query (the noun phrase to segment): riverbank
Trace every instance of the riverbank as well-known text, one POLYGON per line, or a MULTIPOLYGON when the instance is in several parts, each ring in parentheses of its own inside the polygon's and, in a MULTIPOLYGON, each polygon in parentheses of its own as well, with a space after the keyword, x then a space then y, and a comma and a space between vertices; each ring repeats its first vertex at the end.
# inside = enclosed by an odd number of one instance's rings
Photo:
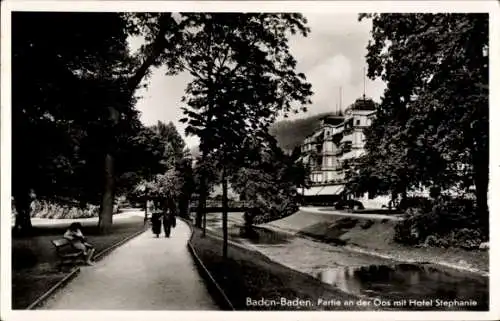
MULTIPOLYGON (((377 310, 382 301, 387 304, 381 308, 399 310, 468 310, 483 311, 488 309, 488 278, 430 264, 405 264, 389 259, 348 250, 343 246, 334 246, 306 238, 255 227, 255 236, 250 238, 239 236, 239 226, 229 227, 229 260, 224 260, 221 256, 222 240, 221 229, 212 226, 208 229, 206 238, 198 238, 206 244, 201 250, 204 254, 202 259, 205 265, 211 265, 208 269, 227 296, 236 301, 235 306, 236 310, 254 310, 255 306, 249 308, 241 305, 243 299, 237 295, 265 298, 272 293, 280 299, 282 293, 292 293, 292 297, 305 298, 301 302, 313 302, 325 299, 323 295, 317 295, 318 291, 314 282, 321 281, 321 287, 329 286, 340 293, 332 298, 338 297, 340 302, 354 301, 341 296, 347 294, 355 297, 356 302, 368 304, 369 310, 377 310), (470 300, 471 306, 410 306, 403 303, 406 299, 420 301, 429 298, 446 301, 461 298, 465 301, 470 300), (297 275, 308 276, 308 281, 303 283, 297 282, 297 275)), ((282 309, 287 310, 298 309, 292 306, 276 308, 276 300, 270 300, 268 304, 274 304, 272 310, 282 309)), ((350 310, 345 306, 328 306, 328 309, 341 310, 350 310)), ((320 306, 306 306, 301 309, 322 310, 320 306)))
POLYGON ((302 210, 286 218, 261 225, 260 227, 284 233, 308 238, 328 244, 339 245, 348 250, 360 253, 372 255, 377 257, 404 262, 425 262, 454 268, 487 276, 489 272, 489 251, 480 250, 470 251, 458 248, 415 247, 402 245, 393 241, 394 235, 394 227, 397 221, 385 218, 378 218, 370 219, 365 216, 357 218, 354 214, 347 216, 329 214, 317 212, 307 212, 302 210))
POLYGON ((372 306, 346 306, 345 302, 357 302, 359 298, 339 290, 311 276, 275 262, 257 251, 233 244, 228 245, 228 259, 223 259, 222 254, 222 245, 220 237, 209 230, 207 236, 203 238, 201 230, 195 228, 191 243, 198 256, 212 276, 222 289, 236 310, 307 310, 311 311, 320 310, 367 310, 371 311, 379 309, 372 306))

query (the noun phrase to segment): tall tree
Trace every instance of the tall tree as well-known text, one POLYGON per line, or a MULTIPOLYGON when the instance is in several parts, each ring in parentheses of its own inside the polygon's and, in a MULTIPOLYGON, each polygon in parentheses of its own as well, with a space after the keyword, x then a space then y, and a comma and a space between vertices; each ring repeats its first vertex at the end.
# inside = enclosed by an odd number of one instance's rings
POLYGON ((132 62, 121 47, 125 40, 122 21, 118 15, 102 14, 66 13, 53 13, 15 12, 12 17, 13 33, 12 48, 13 124, 13 194, 17 209, 16 226, 18 230, 27 230, 31 226, 29 208, 30 194, 58 200, 78 194, 78 189, 71 182, 77 168, 86 162, 78 145, 87 136, 89 123, 103 116, 103 106, 108 102, 106 94, 117 89, 116 83, 103 68, 108 64, 122 70, 132 62), (101 78, 95 80, 94 76, 98 71, 103 73, 101 78), (87 23, 89 18, 94 18, 91 27, 87 23), (38 28, 27 27, 34 22, 38 28))
MULTIPOLYGON (((141 48, 138 59, 141 61, 130 73, 120 75, 122 85, 120 93, 125 101, 129 101, 133 99, 136 90, 144 78, 148 76, 150 71, 150 67, 162 65, 167 66, 168 73, 173 74, 177 71, 176 66, 177 57, 181 54, 176 43, 176 35, 180 35, 180 30, 178 24, 170 13, 141 13, 125 15, 124 17, 127 22, 126 30, 132 35, 142 34, 146 42, 141 48)), ((115 188, 114 158, 112 144, 108 147, 104 158, 105 180, 99 219, 99 225, 100 231, 104 233, 108 232, 112 224, 112 216, 115 188)), ((111 105, 109 109, 112 122, 121 112, 115 106, 111 105)), ((114 133, 107 133, 111 140, 114 133)))
MULTIPOLYGON (((245 137, 267 133, 269 124, 273 122, 280 112, 297 111, 309 102, 310 86, 305 80, 305 76, 295 72, 296 61, 290 53, 288 45, 288 35, 299 32, 306 36, 309 31, 305 25, 306 21, 300 14, 225 14, 194 14, 184 15, 184 23, 191 25, 197 31, 187 34, 187 42, 194 44, 187 49, 185 68, 194 76, 194 80, 188 85, 184 99, 186 106, 183 111, 187 117, 182 120, 188 123, 186 132, 200 137, 201 162, 205 163, 208 155, 214 152, 221 161, 224 187, 227 187, 228 167, 242 150, 245 137)), ((200 227, 207 193, 205 178, 202 171, 199 207, 195 223, 200 227)), ((227 226, 227 210, 223 210, 223 226, 227 226)))
POLYGON ((164 157, 166 164, 168 168, 175 166, 176 163, 184 157, 184 153, 185 143, 174 124, 170 121, 167 125, 159 120, 157 124, 152 126, 151 128, 156 134, 164 144, 164 157))
POLYGON ((381 190, 387 189, 399 193, 422 186, 430 186, 445 189, 458 185, 466 189, 472 187, 475 191, 479 213, 486 223, 488 218, 487 198, 488 182, 488 143, 489 139, 488 84, 488 14, 362 14, 359 19, 368 18, 372 20, 372 39, 368 46, 368 76, 373 79, 379 77, 388 84, 377 113, 377 118, 367 133, 367 155, 361 165, 363 182, 377 183, 381 190))
MULTIPOLYGON (((79 199, 82 193, 74 189, 75 168, 100 168, 105 170, 101 201, 100 228, 104 233, 111 226, 114 191, 115 166, 114 161, 123 127, 134 118, 134 91, 147 74, 150 67, 161 64, 172 65, 167 62, 175 60, 173 41, 167 36, 178 32, 178 26, 169 14, 131 14, 123 15, 115 13, 52 13, 18 12, 12 16, 13 32, 12 60, 13 64, 13 194, 17 208, 16 227, 22 230, 30 228, 29 202, 33 190, 38 197, 68 196, 79 199), (147 41, 136 58, 129 55, 126 40, 129 34, 144 34, 147 41), (94 140, 99 144, 86 144, 86 149, 79 146, 83 139, 94 140), (84 152, 90 152, 96 156, 86 159, 81 157, 84 152), (33 22, 38 28, 29 28, 33 22), (101 154, 99 162, 94 161, 101 154)), ((102 180, 98 177, 93 184, 102 180)))

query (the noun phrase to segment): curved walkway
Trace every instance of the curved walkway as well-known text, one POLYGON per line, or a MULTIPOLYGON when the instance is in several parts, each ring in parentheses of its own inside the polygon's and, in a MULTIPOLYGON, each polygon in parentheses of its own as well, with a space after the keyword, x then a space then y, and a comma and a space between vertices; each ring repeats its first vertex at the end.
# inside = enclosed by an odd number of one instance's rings
POLYGON ((103 310, 111 309, 116 310, 219 310, 209 294, 202 279, 199 275, 194 262, 187 248, 187 242, 191 234, 189 226, 184 222, 178 219, 177 227, 173 230, 170 238, 161 237, 157 239, 149 230, 123 245, 112 252, 94 266, 83 267, 78 276, 46 302, 42 309, 103 310))
POLYGON ((360 218, 373 219, 381 219, 379 220, 385 219, 398 221, 403 219, 403 217, 396 215, 371 214, 367 213, 347 213, 339 211, 331 210, 325 210, 320 207, 300 207, 300 211, 318 214, 323 214, 343 216, 360 218))

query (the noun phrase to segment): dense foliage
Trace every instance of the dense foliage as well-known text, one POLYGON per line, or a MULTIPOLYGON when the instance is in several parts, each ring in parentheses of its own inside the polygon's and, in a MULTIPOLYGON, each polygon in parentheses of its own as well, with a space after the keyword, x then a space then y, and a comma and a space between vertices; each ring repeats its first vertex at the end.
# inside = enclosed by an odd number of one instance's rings
MULTIPOLYGON (((377 118, 366 133, 366 155, 360 159, 358 167, 351 173, 348 187, 351 191, 378 194, 390 193, 395 197, 400 194, 404 199, 407 192, 424 187, 433 190, 433 197, 437 199, 442 192, 454 189, 475 194, 475 205, 461 214, 466 222, 480 221, 481 230, 487 235, 488 217, 487 201, 489 156, 488 143, 489 139, 488 84, 488 14, 420 14, 377 14, 361 15, 360 19, 369 18, 373 21, 372 38, 368 46, 368 76, 373 79, 378 77, 386 82, 387 88, 377 109, 377 118)), ((443 216, 438 208, 448 212, 447 205, 441 204, 421 218, 443 216)), ((439 221, 439 226, 445 226, 449 222, 439 221)), ((438 229, 435 224, 428 227, 438 229)))
POLYGON ((441 199, 433 205, 431 209, 427 210, 419 208, 409 208, 406 212, 406 219, 398 223, 395 228, 395 241, 401 243, 411 245, 443 247, 461 247, 467 249, 477 249, 482 242, 488 241, 488 236, 484 229, 484 225, 480 222, 477 216, 470 215, 475 211, 475 206, 471 200, 441 199))
POLYGON ((257 221, 261 223, 277 219, 292 214, 298 210, 298 204, 301 196, 297 193, 298 189, 307 185, 309 174, 307 170, 300 161, 300 149, 296 149, 290 155, 283 152, 273 137, 269 135, 267 143, 264 147, 257 143, 248 149, 248 153, 240 168, 234 172, 230 180, 232 187, 246 203, 249 209, 245 214, 246 230, 251 233, 251 225, 257 221))
MULTIPOLYGON (((224 200, 227 196, 227 178, 231 170, 237 167, 241 155, 245 153, 245 141, 247 137, 254 137, 261 140, 267 133, 269 127, 281 113, 298 112, 308 105, 311 85, 305 81, 305 75, 295 72, 296 62, 289 49, 288 38, 291 34, 300 33, 305 36, 310 32, 305 25, 307 21, 299 14, 241 13, 209 13, 205 14, 182 14, 181 26, 188 25, 190 31, 183 34, 185 43, 190 44, 185 49, 183 68, 191 73, 194 79, 187 85, 183 109, 186 116, 182 121, 187 123, 186 133, 200 137, 201 163, 206 163, 209 156, 220 160, 224 200)), ((207 195, 205 174, 201 165, 199 196, 199 208, 195 225, 200 226, 207 195)), ((226 222, 227 212, 223 211, 223 221, 226 222)))
POLYGON ((83 208, 87 204, 101 204, 99 227, 104 231, 110 227, 113 204, 117 186, 114 178, 121 177, 117 183, 130 181, 143 164, 156 170, 157 159, 149 146, 150 141, 139 137, 148 135, 139 120, 137 112, 134 108, 135 101, 134 92, 152 65, 168 64, 176 57, 174 48, 166 39, 166 34, 178 31, 172 26, 177 26, 169 14, 143 14, 93 13, 15 12, 12 16, 13 37, 12 42, 12 119, 13 125, 12 160, 12 189, 17 211, 16 220, 17 230, 28 230, 30 226, 30 203, 34 197, 57 203, 79 202, 83 208), (145 34, 146 42, 137 55, 131 56, 126 38, 131 35, 145 34), (143 163, 137 161, 140 156, 143 163))
POLYGON ((116 126, 124 136, 135 132, 138 121, 136 113, 130 108, 133 103, 132 99, 122 99, 121 91, 123 85, 117 75, 123 73, 136 62, 127 54, 125 24, 118 14, 93 14, 93 24, 88 24, 89 15, 84 13, 70 13, 66 14, 15 12, 12 17, 13 30, 12 51, 12 120, 13 124, 12 163, 13 194, 19 214, 17 218, 17 227, 30 227, 29 214, 30 194, 60 202, 77 198, 83 203, 94 203, 100 199, 96 194, 100 189, 96 182, 101 182, 103 143, 95 144, 112 128, 108 121, 108 105, 113 104, 122 112, 116 126))
POLYGON ((151 141, 158 141, 159 146, 154 150, 159 157, 157 162, 158 170, 150 168, 146 174, 141 176, 141 180, 135 182, 133 188, 127 191, 127 197, 135 202, 141 203, 144 207, 148 199, 155 199, 167 202, 171 211, 186 216, 190 197, 193 192, 194 186, 192 165, 192 161, 188 151, 185 148, 185 143, 172 122, 166 124, 160 121, 155 125, 151 126, 146 129, 152 134, 151 141))

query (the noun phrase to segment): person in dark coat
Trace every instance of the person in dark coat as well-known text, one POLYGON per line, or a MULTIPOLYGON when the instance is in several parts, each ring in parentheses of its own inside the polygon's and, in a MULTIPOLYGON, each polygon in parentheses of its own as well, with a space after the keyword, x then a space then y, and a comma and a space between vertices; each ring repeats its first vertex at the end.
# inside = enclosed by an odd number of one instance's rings
POLYGON ((170 237, 172 227, 173 228, 175 228, 176 224, 176 220, 174 212, 167 202, 166 201, 162 219, 165 236, 166 237, 170 237))
POLYGON ((162 216, 162 211, 157 200, 153 202, 154 206, 151 209, 151 216, 152 232, 157 236, 155 237, 159 237, 159 234, 161 234, 162 216))

